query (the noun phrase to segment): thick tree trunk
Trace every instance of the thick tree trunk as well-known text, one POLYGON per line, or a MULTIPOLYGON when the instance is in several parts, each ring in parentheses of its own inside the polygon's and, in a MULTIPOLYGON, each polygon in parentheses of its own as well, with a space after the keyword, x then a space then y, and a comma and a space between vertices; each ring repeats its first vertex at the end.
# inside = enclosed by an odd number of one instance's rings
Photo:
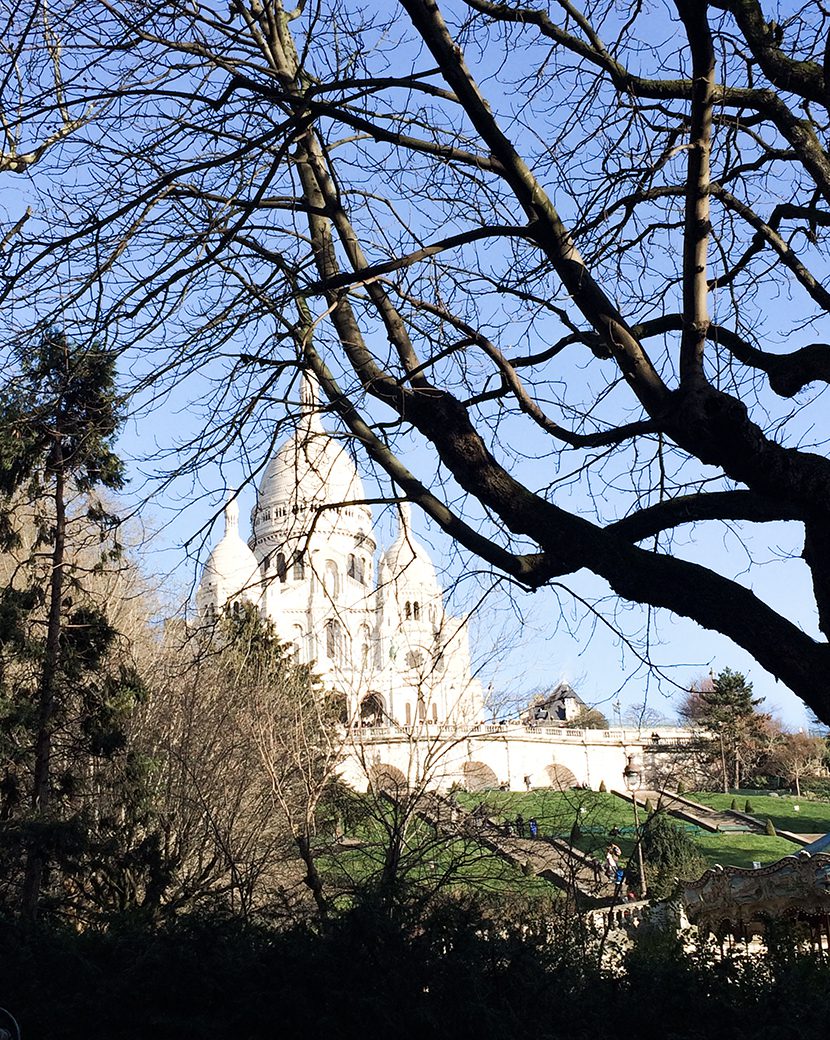
MULTIPOLYGON (((61 608, 63 596, 66 526, 65 479, 60 441, 56 440, 53 452, 52 465, 55 478, 55 528, 51 575, 49 586, 49 609, 45 650, 38 691, 38 725, 35 748, 35 759, 31 805, 34 820, 46 820, 50 807, 50 778, 52 751, 52 730, 55 705, 55 682, 60 662, 61 608)), ((30 920, 36 919, 46 860, 43 848, 35 837, 27 855, 22 896, 22 914, 30 920)))
POLYGON ((295 836, 295 842, 307 872, 304 881, 310 890, 321 919, 325 920, 328 915, 328 905, 325 897, 322 878, 317 870, 315 858, 312 850, 309 836, 305 833, 300 833, 295 836))

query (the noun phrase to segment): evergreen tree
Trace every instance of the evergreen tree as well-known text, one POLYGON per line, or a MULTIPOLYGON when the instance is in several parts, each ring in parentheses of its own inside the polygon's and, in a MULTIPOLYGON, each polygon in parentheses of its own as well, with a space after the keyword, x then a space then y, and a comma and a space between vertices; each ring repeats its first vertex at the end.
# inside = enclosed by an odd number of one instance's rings
MULTIPOLYGON (((118 547, 109 536, 118 524, 93 495, 99 488, 118 489, 123 485, 123 466, 111 447, 121 419, 115 388, 115 357, 109 352, 73 344, 62 331, 52 330, 34 345, 20 348, 0 406, 0 511, 5 547, 17 560, 3 595, 0 640, 6 735, 31 733, 29 811, 21 904, 27 917, 36 917, 47 861, 56 854, 57 834, 66 833, 67 818, 56 813, 56 795, 63 806, 72 805, 77 787, 76 764, 69 753, 62 754, 60 775, 55 775, 55 734, 60 732, 64 746, 70 729, 92 755, 110 753, 122 744, 116 720, 123 690, 136 688, 135 676, 126 669, 116 678, 99 673, 116 637, 102 613, 83 601, 83 587, 74 561, 78 547, 72 544, 71 528, 97 529, 105 554, 117 555, 118 547)), ((21 775, 7 765, 7 778, 21 775)))
POLYGON ((691 838, 686 832, 669 820, 665 814, 655 812, 648 820, 643 829, 642 838, 642 851, 649 896, 655 898, 665 898, 670 896, 676 886, 677 879, 693 879, 699 876, 706 867, 706 863, 691 838))
POLYGON ((736 788, 740 787, 743 766, 750 760, 753 748, 760 734, 760 728, 766 717, 756 710, 763 698, 753 699, 752 694, 752 685, 743 674, 726 668, 712 682, 709 688, 701 689, 699 695, 703 711, 699 722, 715 736, 720 760, 723 792, 727 793, 731 784, 736 788))

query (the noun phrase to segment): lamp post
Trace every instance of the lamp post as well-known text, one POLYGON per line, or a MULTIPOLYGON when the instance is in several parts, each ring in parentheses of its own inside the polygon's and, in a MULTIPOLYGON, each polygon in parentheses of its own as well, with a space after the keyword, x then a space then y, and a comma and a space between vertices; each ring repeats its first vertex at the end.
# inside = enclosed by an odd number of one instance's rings
POLYGON ((636 791, 640 788, 641 778, 641 771, 633 753, 627 756, 626 766, 623 771, 623 776, 626 788, 632 794, 632 803, 635 826, 636 844, 639 872, 639 896, 644 899, 646 891, 646 882, 642 849, 636 791))

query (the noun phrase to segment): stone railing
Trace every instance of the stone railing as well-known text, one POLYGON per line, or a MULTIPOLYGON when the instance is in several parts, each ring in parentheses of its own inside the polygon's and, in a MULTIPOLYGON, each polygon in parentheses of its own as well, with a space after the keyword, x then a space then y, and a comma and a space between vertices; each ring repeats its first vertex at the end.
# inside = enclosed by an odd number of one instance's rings
POLYGON ((692 742, 696 737, 688 731, 674 727, 645 730, 610 729, 606 730, 565 728, 546 725, 529 725, 517 722, 505 723, 488 723, 475 726, 465 726, 452 723, 441 723, 423 722, 412 726, 398 726, 394 725, 355 727, 353 731, 355 738, 366 740, 403 739, 440 737, 460 739, 478 736, 520 736, 528 738, 554 739, 558 742, 591 743, 647 743, 658 747, 662 744, 667 747, 692 742))
POLYGON ((610 906, 594 908, 585 915, 597 932, 604 932, 608 930, 639 927, 649 913, 650 905, 649 900, 640 900, 636 901, 622 902, 610 906))

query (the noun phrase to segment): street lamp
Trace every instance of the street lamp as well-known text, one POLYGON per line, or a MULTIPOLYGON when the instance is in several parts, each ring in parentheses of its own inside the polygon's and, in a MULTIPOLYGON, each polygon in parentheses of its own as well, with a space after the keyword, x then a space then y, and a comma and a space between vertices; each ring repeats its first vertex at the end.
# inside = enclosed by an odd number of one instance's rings
POLYGON ((629 754, 627 758, 626 766, 623 771, 623 776, 626 788, 631 793, 636 835, 636 847, 639 871, 639 893, 641 898, 645 899, 646 887, 646 881, 644 867, 636 792, 640 788, 642 774, 641 769, 635 758, 635 754, 629 754))

